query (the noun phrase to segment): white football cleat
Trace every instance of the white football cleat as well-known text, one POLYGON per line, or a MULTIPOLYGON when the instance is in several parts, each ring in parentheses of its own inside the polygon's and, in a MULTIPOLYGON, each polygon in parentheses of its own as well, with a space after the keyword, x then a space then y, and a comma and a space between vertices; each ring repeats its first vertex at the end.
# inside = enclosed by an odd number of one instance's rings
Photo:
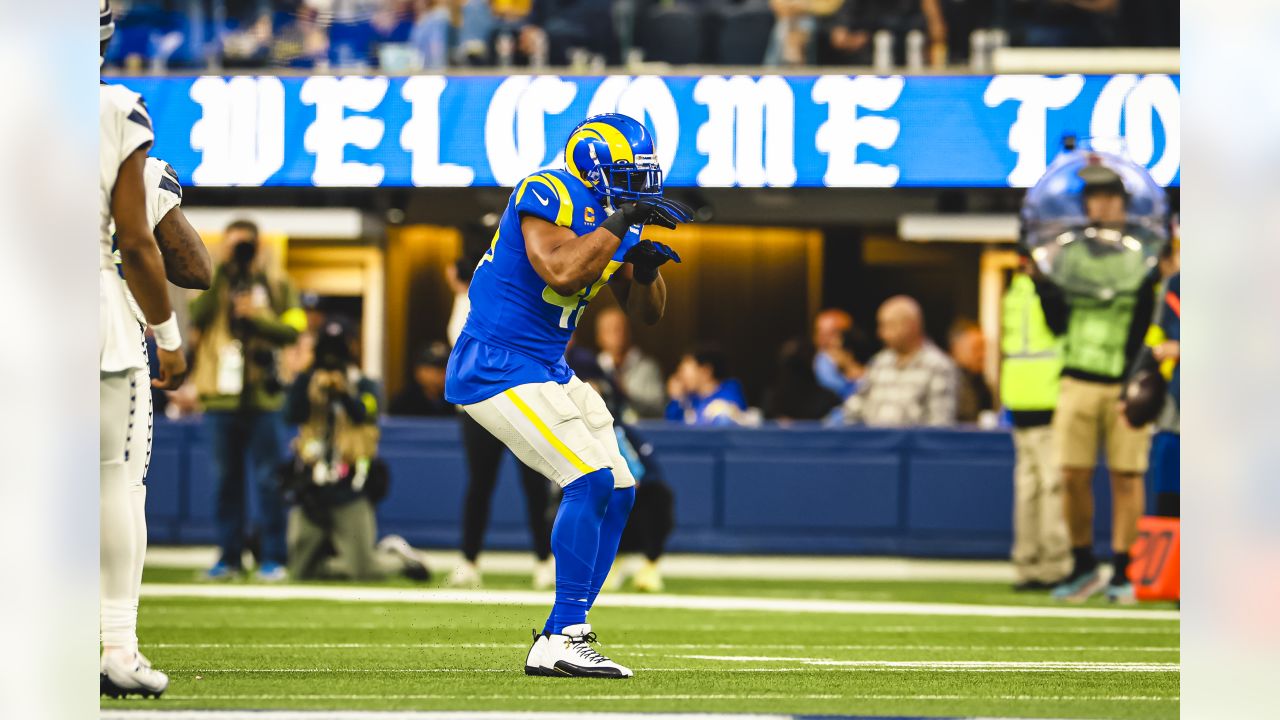
POLYGON ((524 670, 525 674, 531 676, 545 676, 555 674, 547 671, 543 664, 549 636, 534 629, 532 633, 533 643, 526 659, 524 670))
POLYGON ((482 578, 480 573, 476 564, 464 560, 451 572, 446 581, 446 584, 451 587, 476 589, 481 587, 482 583, 482 578))
POLYGON ((534 568, 532 584, 534 590, 538 591, 552 589, 555 584, 555 568, 550 558, 536 563, 534 568))
POLYGON ((605 678, 615 679, 633 677, 633 672, 597 652, 591 645, 597 641, 596 635, 592 632, 590 624, 584 623, 566 627, 562 634, 552 634, 547 637, 547 642, 541 658, 544 674, 551 676, 605 678))
POLYGON ((111 651, 103 655, 100 668, 100 694, 115 698, 123 698, 135 693, 144 697, 159 697, 168 687, 169 679, 164 673, 153 669, 150 663, 140 652, 128 653, 120 651, 111 651))

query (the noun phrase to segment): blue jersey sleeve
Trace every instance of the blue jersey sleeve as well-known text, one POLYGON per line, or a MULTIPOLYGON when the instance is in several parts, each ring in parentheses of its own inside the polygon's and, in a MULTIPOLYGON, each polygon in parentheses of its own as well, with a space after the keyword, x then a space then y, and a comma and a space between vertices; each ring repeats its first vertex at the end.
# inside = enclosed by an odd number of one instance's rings
POLYGON ((531 176, 522 181, 516 191, 515 210, 521 215, 530 215, 567 228, 572 224, 574 203, 569 191, 561 179, 549 173, 540 173, 531 176))

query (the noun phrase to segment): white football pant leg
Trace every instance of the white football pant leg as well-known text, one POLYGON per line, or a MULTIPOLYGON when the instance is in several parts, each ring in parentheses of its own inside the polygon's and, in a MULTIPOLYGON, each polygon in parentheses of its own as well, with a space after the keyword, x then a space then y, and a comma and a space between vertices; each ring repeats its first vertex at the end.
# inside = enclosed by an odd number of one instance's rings
POLYGON ((615 467, 613 457, 592 433, 582 413, 568 395, 567 388, 574 384, 572 380, 567 386, 552 382, 519 385, 478 403, 463 406, 464 411, 509 448, 519 460, 563 487, 575 479, 599 469, 615 467))
POLYGON ((147 368, 134 370, 132 389, 136 397, 133 427, 128 439, 125 464, 127 480, 129 487, 133 521, 133 534, 135 546, 133 573, 132 598, 136 604, 139 596, 147 545, 147 528, 145 510, 147 488, 145 483, 152 451, 153 419, 153 403, 150 385, 150 374, 147 368))
POLYGON ((133 511, 125 465, 126 450, 131 435, 135 400, 129 373, 103 373, 100 379, 100 600, 102 642, 104 646, 128 648, 136 647, 136 603, 133 592, 134 559, 136 554, 133 511))
POLYGON ((614 426, 614 420, 603 399, 595 389, 575 376, 567 385, 567 394, 582 415, 592 435, 610 456, 615 489, 622 489, 637 485, 627 463, 621 454, 614 426))

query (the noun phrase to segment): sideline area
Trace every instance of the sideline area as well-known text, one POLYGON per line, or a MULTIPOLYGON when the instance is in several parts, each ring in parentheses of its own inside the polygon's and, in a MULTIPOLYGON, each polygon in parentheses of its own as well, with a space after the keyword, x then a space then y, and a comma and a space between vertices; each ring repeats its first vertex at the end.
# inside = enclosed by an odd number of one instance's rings
MULTIPOLYGON (((1005 561, 969 560, 929 560, 894 557, 784 556, 685 554, 667 554, 661 560, 663 576, 676 578, 757 579, 763 577, 782 580, 957 581, 1013 583, 1014 579, 1011 565, 1005 561)), ((217 557, 217 549, 211 546, 161 546, 147 548, 147 566, 175 568, 204 569, 212 565, 217 557)), ((503 574, 531 574, 535 560, 529 552, 484 552, 479 561, 481 572, 503 574)), ((460 562, 457 551, 419 550, 433 572, 448 572, 460 562)))

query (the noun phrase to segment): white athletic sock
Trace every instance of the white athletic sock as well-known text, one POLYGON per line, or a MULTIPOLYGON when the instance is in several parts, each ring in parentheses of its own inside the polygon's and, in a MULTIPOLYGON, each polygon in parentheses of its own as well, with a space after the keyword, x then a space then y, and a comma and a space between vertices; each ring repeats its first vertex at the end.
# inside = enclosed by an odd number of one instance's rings
POLYGON ((137 643, 136 632, 137 604, 134 586, 134 567, 136 551, 133 505, 123 462, 100 462, 100 603, 102 644, 108 647, 135 648, 137 643))

